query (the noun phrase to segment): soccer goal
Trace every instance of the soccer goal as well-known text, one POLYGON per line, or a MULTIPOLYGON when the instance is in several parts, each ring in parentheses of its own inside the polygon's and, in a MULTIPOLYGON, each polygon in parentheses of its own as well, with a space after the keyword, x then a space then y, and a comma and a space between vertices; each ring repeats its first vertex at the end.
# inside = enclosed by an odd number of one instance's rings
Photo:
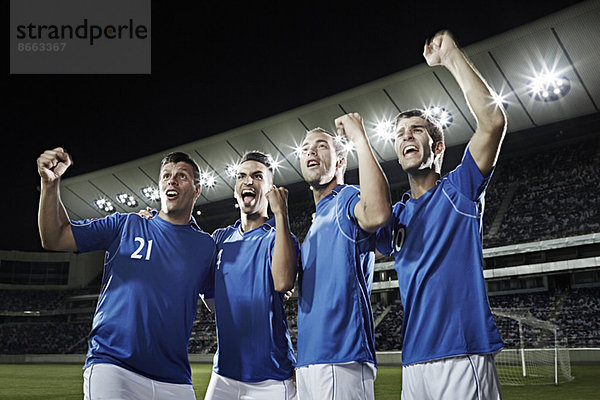
POLYGON ((562 337, 558 326, 546 321, 535 318, 527 309, 502 309, 496 308, 492 310, 505 347, 495 358, 497 368, 501 384, 512 385, 558 384, 572 380, 569 352, 566 338, 562 337))

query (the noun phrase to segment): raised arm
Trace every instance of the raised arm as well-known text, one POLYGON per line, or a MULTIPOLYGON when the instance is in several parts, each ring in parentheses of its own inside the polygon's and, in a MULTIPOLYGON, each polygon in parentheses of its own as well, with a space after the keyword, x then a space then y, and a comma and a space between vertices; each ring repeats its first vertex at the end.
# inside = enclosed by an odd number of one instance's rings
POLYGON ((429 66, 441 65, 447 68, 455 78, 465 96, 467 102, 477 122, 477 128, 469 144, 469 149, 479 169, 484 176, 488 176, 496 162, 499 151, 506 129, 506 118, 503 108, 497 105, 492 95, 492 90, 469 61, 448 31, 441 31, 425 44, 423 54, 429 66))
POLYGON ((37 160, 38 169, 41 179, 41 193, 38 214, 38 222, 42 246, 47 250, 77 251, 77 247, 71 230, 70 221, 60 198, 59 187, 61 177, 72 163, 68 154, 62 148, 58 147, 54 149, 45 151, 37 160))
POLYGON ((270 208, 274 215, 276 229, 275 240, 272 258, 271 269, 275 290, 279 292, 285 292, 292 289, 294 286, 296 278, 298 258, 295 249, 289 225, 287 202, 288 190, 282 187, 276 187, 274 186, 266 195, 270 208))
POLYGON ((374 232, 379 228, 387 223, 391 215, 391 206, 389 186, 388 181, 374 155, 364 128, 362 119, 358 113, 350 113, 336 119, 335 123, 338 134, 346 137, 354 143, 358 159, 359 169, 360 200, 355 207, 354 212, 360 227, 367 232, 374 232))

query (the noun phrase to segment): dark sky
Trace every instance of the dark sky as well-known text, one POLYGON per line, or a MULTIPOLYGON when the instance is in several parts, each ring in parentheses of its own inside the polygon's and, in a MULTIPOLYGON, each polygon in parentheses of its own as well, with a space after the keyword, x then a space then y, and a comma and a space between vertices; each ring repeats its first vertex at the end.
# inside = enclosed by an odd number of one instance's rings
POLYGON ((3 162, 2 231, 0 250, 41 250, 37 233, 38 177, 35 160, 47 148, 63 146, 72 154, 75 163, 67 176, 73 176, 124 162, 230 129, 289 110, 391 74, 423 62, 421 54, 424 40, 443 28, 449 28, 463 46, 486 39, 576 3, 572 1, 550 1, 446 2, 416 1, 365 2, 360 8, 345 1, 335 5, 304 2, 221 2, 205 1, 192 10, 190 2, 152 2, 152 75, 10 75, 5 73, 4 97, 6 105, 2 121, 3 162))

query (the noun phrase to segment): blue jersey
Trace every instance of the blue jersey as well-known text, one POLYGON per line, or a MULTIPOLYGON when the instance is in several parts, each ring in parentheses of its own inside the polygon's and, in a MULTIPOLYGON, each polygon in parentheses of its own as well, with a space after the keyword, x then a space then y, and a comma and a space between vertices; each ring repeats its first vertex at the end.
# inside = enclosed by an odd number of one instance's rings
MULTIPOLYGON (((214 231, 213 236, 218 248, 217 265, 215 276, 215 308, 218 342, 218 350, 214 358, 214 372, 225 377, 245 382, 260 382, 268 379, 283 380, 290 378, 294 371, 295 357, 288 331, 288 327, 283 305, 283 294, 275 291, 272 277, 271 264, 275 238, 274 220, 272 219, 260 227, 243 233, 239 219, 234 225, 214 231)), ((297 254, 299 250, 297 242, 293 237, 297 254)))
POLYGON ((214 286, 214 265, 216 257, 216 247, 211 237, 200 229, 193 219, 188 225, 174 225, 157 216, 147 220, 135 214, 122 214, 117 213, 101 219, 73 221, 71 227, 79 251, 84 252, 99 250, 106 250, 103 281, 89 339, 89 348, 84 369, 93 363, 107 363, 114 364, 155 380, 172 383, 191 384, 191 376, 188 358, 188 343, 196 312, 199 293, 213 298, 214 286))
POLYGON ((302 264, 299 276, 298 315, 298 366, 324 363, 367 362, 375 364, 374 326, 370 300, 374 262, 375 234, 369 234, 360 228, 354 214, 354 208, 359 200, 359 187, 340 185, 317 203, 314 221, 303 242, 301 255, 302 264))
POLYGON ((384 255, 395 254, 395 264, 404 311, 402 360, 404 365, 460 355, 492 353, 501 349, 503 345, 490 310, 483 277, 482 232, 482 223, 484 192, 491 176, 484 179, 467 148, 461 164, 418 199, 413 199, 407 192, 402 200, 394 205, 390 224, 377 231, 377 249, 384 255))

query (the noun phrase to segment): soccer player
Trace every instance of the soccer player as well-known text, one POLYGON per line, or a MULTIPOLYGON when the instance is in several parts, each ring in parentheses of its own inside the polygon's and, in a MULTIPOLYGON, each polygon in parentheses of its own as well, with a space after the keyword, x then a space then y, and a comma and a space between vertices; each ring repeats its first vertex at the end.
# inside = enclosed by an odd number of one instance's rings
POLYGON ((298 298, 298 355, 297 370, 298 396, 302 399, 373 399, 376 368, 374 337, 374 324, 370 300, 370 295, 373 273, 376 230, 387 223, 391 210, 389 190, 387 180, 374 156, 360 116, 354 112, 335 119, 338 138, 320 128, 308 131, 303 141, 300 160, 303 177, 311 187, 316 208, 314 219, 302 245, 298 298), (358 157, 360 186, 345 185, 346 153, 341 136, 353 142, 358 157))
POLYGON ((394 255, 404 313, 402 329, 403 348, 402 399, 500 399, 501 392, 493 357, 503 346, 489 307, 482 270, 482 220, 484 193, 491 176, 506 128, 505 112, 494 102, 491 90, 467 59, 448 31, 441 31, 425 44, 424 56, 429 66, 442 65, 451 72, 463 92, 477 122, 477 128, 466 148, 462 161, 456 169, 441 178, 440 174, 445 147, 442 129, 437 121, 422 110, 405 111, 397 116, 395 122, 395 150, 401 167, 408 175, 410 190, 393 208, 390 224, 378 231, 377 248, 384 255, 394 255))
POLYGON ((186 153, 171 153, 162 160, 159 181, 161 209, 155 218, 147 220, 134 213, 124 214, 116 213, 98 220, 70 221, 60 198, 59 189, 60 178, 71 165, 71 158, 61 147, 44 152, 37 160, 38 170, 41 177, 41 195, 39 209, 39 228, 43 247, 52 250, 87 252, 98 250, 106 251, 104 272, 101 291, 89 338, 89 348, 84 369, 84 399, 195 399, 188 359, 188 344, 200 293, 209 298, 213 296, 216 247, 210 236, 199 228, 191 215, 194 203, 201 191, 199 167, 186 153))
POLYGON ((299 247, 289 228, 287 204, 287 189, 273 186, 273 165, 271 156, 253 150, 243 155, 238 168, 234 195, 240 210, 240 218, 235 224, 215 231, 213 236, 218 248, 217 265, 215 275, 215 307, 218 341, 218 349, 214 359, 214 365, 206 395, 206 400, 253 399, 273 399, 290 400, 296 398, 296 389, 293 381, 295 357, 290 338, 283 303, 284 293, 294 286, 297 270, 299 247), (268 206, 274 214, 273 218, 268 217, 268 206))

